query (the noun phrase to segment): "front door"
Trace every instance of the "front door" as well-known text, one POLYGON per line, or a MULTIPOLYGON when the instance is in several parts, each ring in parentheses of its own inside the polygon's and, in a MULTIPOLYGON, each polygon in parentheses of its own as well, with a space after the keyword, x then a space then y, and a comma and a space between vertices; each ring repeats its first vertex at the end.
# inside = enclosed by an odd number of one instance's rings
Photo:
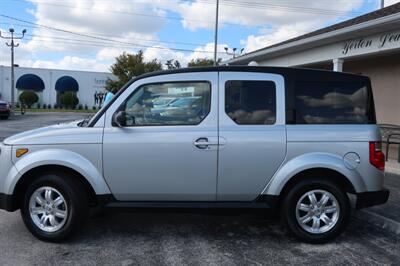
POLYGON ((104 176, 115 198, 122 201, 211 201, 216 199, 217 158, 218 142, 217 118, 218 110, 217 72, 203 72, 201 73, 173 74, 152 77, 140 80, 132 84, 114 103, 106 113, 103 146, 103 156, 104 176), (123 111, 125 118, 125 124, 121 127, 113 126, 111 117, 118 111, 123 111))
POLYGON ((257 198, 284 160, 286 152, 286 141, 284 95, 284 80, 282 76, 274 74, 261 73, 221 72, 219 82, 219 128, 220 146, 218 160, 218 184, 217 197, 219 201, 250 201, 257 198))

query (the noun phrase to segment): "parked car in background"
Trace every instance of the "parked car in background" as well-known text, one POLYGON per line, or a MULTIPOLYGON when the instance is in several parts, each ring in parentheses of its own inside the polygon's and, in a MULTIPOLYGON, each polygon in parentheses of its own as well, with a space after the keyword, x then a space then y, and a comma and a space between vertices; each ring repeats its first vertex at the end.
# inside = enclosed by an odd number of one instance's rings
POLYGON ((135 78, 88 122, 77 122, 37 129, 8 137, 0 146, 0 208, 10 211, 21 209, 22 220, 33 235, 45 241, 60 241, 70 236, 83 225, 92 207, 124 208, 186 208, 275 209, 280 211, 283 223, 294 235, 307 242, 322 243, 333 239, 343 232, 350 217, 351 202, 348 193, 356 197, 355 208, 362 208, 385 203, 390 193, 383 186, 385 160, 381 148, 381 136, 376 120, 371 84, 368 77, 338 72, 304 69, 261 67, 228 67, 193 68, 151 73, 135 78), (186 95, 172 104, 174 108, 161 113, 152 113, 153 101, 156 95, 178 94, 186 95))
POLYGON ((11 108, 10 104, 4 101, 0 100, 0 119, 8 119, 10 115, 11 109, 11 108))
POLYGON ((199 97, 184 97, 182 98, 177 100, 170 104, 161 112, 160 113, 161 116, 168 117, 174 117, 174 118, 183 116, 184 120, 187 117, 193 117, 194 114, 198 114, 203 108, 202 109, 202 104, 203 98, 199 97))
POLYGON ((162 108, 166 107, 170 104, 180 98, 172 97, 158 97, 153 100, 153 107, 157 109, 158 108, 162 108))

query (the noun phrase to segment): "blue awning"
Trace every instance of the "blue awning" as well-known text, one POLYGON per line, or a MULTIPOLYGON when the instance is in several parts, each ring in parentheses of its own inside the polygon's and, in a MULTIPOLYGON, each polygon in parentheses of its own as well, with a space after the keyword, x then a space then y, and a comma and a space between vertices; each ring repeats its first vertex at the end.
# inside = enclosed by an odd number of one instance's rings
POLYGON ((24 74, 17 80, 16 87, 19 90, 28 90, 39 91, 43 91, 45 87, 43 80, 38 76, 33 74, 24 74))
POLYGON ((79 85, 77 81, 72 77, 68 76, 62 76, 64 77, 60 77, 55 84, 55 90, 58 91, 72 91, 77 92, 79 89, 79 85))

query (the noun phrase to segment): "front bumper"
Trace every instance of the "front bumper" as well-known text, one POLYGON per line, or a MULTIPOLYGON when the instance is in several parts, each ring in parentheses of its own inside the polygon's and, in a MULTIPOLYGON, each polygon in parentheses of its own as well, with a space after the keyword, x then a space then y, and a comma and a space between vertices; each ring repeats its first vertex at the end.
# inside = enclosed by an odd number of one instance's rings
POLYGON ((17 210, 17 209, 14 205, 14 203, 12 195, 8 195, 1 193, 0 194, 0 209, 2 209, 11 212, 17 210))
POLYGON ((369 207, 386 203, 388 201, 389 195, 390 193, 388 189, 382 189, 384 190, 371 192, 357 193, 356 196, 357 196, 356 207, 358 209, 369 207))

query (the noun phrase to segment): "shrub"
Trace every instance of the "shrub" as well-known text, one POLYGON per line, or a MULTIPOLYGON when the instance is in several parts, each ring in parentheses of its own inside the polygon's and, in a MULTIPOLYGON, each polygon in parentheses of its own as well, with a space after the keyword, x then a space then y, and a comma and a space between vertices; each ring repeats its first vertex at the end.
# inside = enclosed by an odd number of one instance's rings
POLYGON ((58 108, 58 105, 56 104, 55 103, 53 108, 56 109, 58 108))
POLYGON ((93 106, 92 109, 95 110, 96 110, 96 106, 93 106))
POLYGON ((46 109, 47 105, 45 104, 43 104, 42 107, 42 109, 46 109))
POLYGON ((79 110, 82 110, 83 108, 82 104, 79 104, 78 107, 79 110))
POLYGON ((49 103, 47 106, 47 109, 51 109, 51 105, 49 103))
POLYGON ((32 91, 24 91, 20 94, 19 98, 20 102, 21 102, 27 105, 28 109, 29 108, 34 104, 37 103, 39 99, 36 93, 32 91))
POLYGON ((86 109, 84 110, 88 110, 88 106, 86 104, 84 108, 86 109))
POLYGON ((60 96, 60 102, 62 106, 68 108, 72 108, 72 109, 76 107, 77 104, 78 106, 79 100, 75 94, 76 93, 70 92, 66 92, 60 96))

